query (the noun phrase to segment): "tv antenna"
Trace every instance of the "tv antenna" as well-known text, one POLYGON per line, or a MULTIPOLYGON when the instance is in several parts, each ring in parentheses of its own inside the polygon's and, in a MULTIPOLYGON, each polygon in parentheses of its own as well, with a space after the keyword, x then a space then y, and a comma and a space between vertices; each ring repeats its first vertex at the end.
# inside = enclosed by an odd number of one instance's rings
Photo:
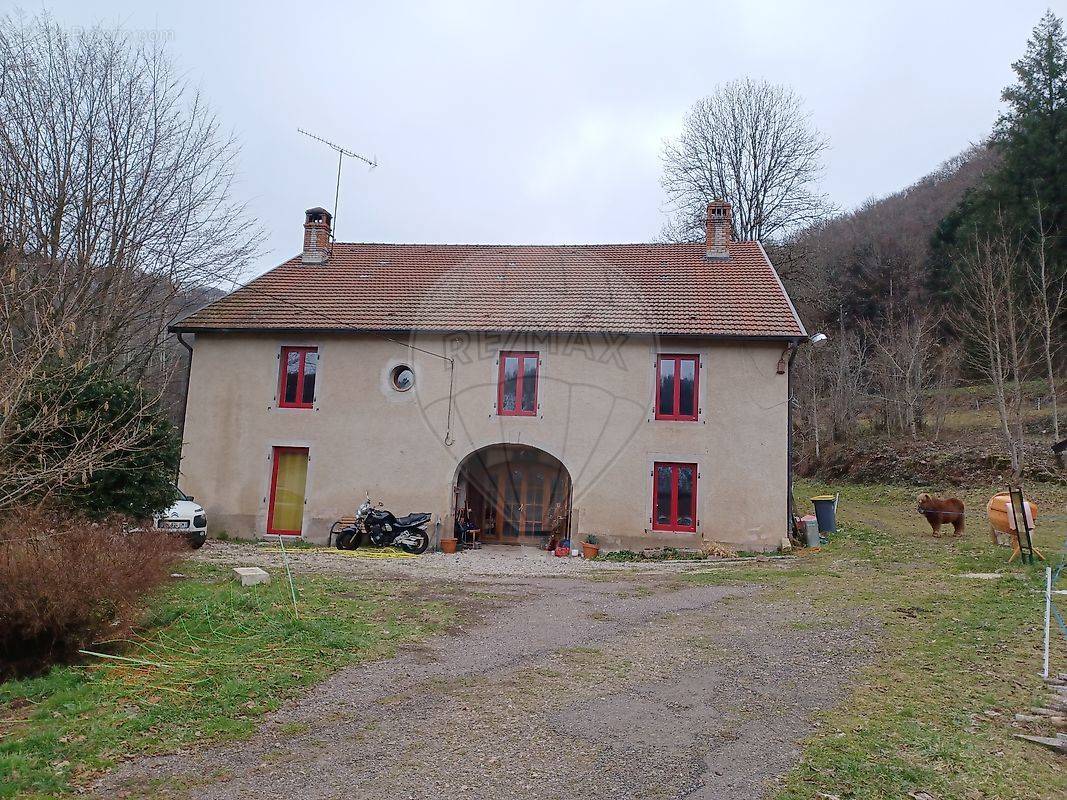
POLYGON ((342 164, 345 157, 353 158, 367 164, 370 169, 375 169, 378 165, 376 158, 368 158, 298 127, 298 132, 310 138, 327 145, 338 153, 338 162, 335 192, 335 202, 333 212, 333 223, 331 233, 333 239, 337 226, 337 222, 339 199, 339 190, 342 164))

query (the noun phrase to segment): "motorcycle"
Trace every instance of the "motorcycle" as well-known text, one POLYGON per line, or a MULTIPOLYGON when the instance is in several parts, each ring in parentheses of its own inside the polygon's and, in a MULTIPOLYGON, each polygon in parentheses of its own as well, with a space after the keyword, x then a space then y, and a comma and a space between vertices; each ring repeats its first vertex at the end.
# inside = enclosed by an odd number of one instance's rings
POLYGON ((336 545, 338 549, 355 550, 362 544, 365 536, 371 544, 380 547, 395 546, 410 554, 423 554, 429 546, 429 536, 425 528, 431 517, 431 513, 414 513, 399 518, 383 508, 380 502, 378 508, 373 507, 369 497, 357 509, 354 524, 345 526, 332 532, 336 537, 336 545))

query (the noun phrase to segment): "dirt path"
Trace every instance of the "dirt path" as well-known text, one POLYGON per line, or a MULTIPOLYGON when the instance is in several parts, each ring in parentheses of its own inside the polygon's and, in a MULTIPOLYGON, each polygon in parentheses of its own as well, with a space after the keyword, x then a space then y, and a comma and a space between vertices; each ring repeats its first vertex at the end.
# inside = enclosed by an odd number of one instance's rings
POLYGON ((110 773, 96 789, 103 796, 138 796, 160 791, 192 798, 449 798, 756 798, 798 758, 797 741, 812 730, 811 716, 840 697, 850 673, 868 656, 871 637, 861 623, 843 624, 769 604, 757 587, 733 588, 689 584, 665 575, 629 575, 600 580, 581 578, 499 579, 470 586, 483 598, 478 620, 387 661, 348 668, 267 720, 251 741, 186 754, 128 762, 110 773))

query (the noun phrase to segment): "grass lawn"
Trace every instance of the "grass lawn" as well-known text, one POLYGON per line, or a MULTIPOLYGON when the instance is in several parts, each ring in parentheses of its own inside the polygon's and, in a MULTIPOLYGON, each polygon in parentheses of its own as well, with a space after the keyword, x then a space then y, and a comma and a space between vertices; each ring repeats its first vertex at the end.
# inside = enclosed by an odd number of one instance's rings
POLYGON ((56 668, 43 677, 0 683, 0 797, 38 798, 64 796, 99 771, 128 755, 167 753, 190 743, 248 737, 261 717, 344 665, 391 655, 398 643, 425 635, 447 624, 453 614, 446 605, 403 597, 395 586, 319 576, 297 576, 299 617, 294 615, 288 582, 277 572, 270 584, 242 589, 224 570, 185 563, 186 579, 177 579, 155 598, 139 640, 113 651, 159 666, 102 660, 86 665, 56 668))
MULTIPOLYGON (((778 800, 833 796, 845 799, 907 798, 910 791, 927 790, 939 800, 981 798, 1067 798, 1067 760, 1011 736, 1038 730, 1013 726, 1013 713, 1026 711, 1043 695, 1040 680, 1044 568, 1005 564, 1009 551, 991 546, 983 507, 993 489, 965 494, 970 529, 963 540, 934 539, 916 511, 913 491, 895 487, 825 486, 801 483, 796 492, 797 501, 832 488, 843 493, 838 517, 843 529, 827 548, 805 556, 802 564, 787 570, 768 566, 695 574, 688 579, 706 582, 754 581, 768 585, 773 594, 813 602, 828 624, 858 610, 882 625, 878 657, 862 674, 846 701, 820 718, 818 731, 805 745, 803 757, 779 788, 778 800), (961 572, 1005 572, 998 581, 957 578, 961 572)), ((1067 532, 1067 489, 1038 485, 1033 496, 1040 508, 1037 542, 1055 566, 1067 532)), ((1053 670, 1067 672, 1067 651, 1063 636, 1054 630, 1053 670)))

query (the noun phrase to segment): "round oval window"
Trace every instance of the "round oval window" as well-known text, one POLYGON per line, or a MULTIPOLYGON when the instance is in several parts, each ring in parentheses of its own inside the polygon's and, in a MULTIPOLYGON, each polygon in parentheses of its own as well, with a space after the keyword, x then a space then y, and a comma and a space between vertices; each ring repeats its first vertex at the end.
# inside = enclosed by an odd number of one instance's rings
POLYGON ((403 365, 397 365, 391 372, 391 382, 394 389, 401 392, 408 391, 414 384, 414 374, 410 367, 403 365))

